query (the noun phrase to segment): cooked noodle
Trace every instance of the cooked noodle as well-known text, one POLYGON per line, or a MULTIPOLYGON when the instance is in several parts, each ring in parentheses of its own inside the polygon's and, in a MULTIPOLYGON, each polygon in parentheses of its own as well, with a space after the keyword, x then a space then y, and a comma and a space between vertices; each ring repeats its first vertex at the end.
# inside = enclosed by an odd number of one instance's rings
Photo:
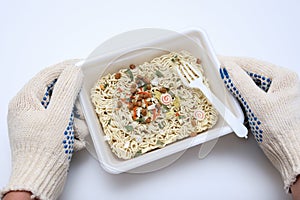
MULTIPOLYGON (((155 58, 151 61, 138 66, 121 70, 117 73, 104 76, 99 79, 91 91, 91 98, 105 134, 105 138, 109 144, 112 150, 119 158, 128 159, 135 157, 155 149, 164 147, 166 145, 187 137, 196 135, 214 126, 217 121, 217 113, 202 93, 198 90, 186 87, 181 81, 174 67, 183 60, 193 65, 203 74, 203 69, 200 63, 188 52, 182 51, 179 53, 174 52, 155 58)), ((203 77, 204 84, 208 86, 207 78, 203 77)))

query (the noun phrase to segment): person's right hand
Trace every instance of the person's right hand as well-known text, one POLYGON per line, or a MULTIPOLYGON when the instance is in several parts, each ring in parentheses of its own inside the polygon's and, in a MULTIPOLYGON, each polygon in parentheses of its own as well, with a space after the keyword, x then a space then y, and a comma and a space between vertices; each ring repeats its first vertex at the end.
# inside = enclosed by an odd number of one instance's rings
POLYGON ((297 74, 289 70, 269 63, 247 58, 229 57, 219 57, 222 64, 220 70, 221 76, 227 88, 240 102, 244 108, 249 125, 254 136, 259 145, 269 159, 281 174, 284 184, 284 188, 287 192, 291 187, 300 173, 300 82, 297 74))
POLYGON ((11 191, 28 191, 36 198, 43 200, 54 200, 61 194, 66 178, 73 152, 75 148, 80 149, 84 145, 76 139, 74 128, 74 121, 73 107, 82 83, 83 76, 80 68, 75 66, 76 60, 63 62, 45 69, 39 73, 26 84, 11 101, 9 105, 8 116, 8 127, 10 143, 12 155, 12 171, 9 183, 0 194, 0 197, 11 191))

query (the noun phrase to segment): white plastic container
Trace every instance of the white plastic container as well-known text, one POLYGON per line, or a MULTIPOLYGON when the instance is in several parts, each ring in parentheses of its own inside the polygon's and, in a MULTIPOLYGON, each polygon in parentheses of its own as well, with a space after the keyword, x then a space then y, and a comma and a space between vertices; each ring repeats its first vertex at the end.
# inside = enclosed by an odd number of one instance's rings
POLYGON ((99 78, 103 75, 115 72, 133 63, 137 65, 151 60, 155 57, 165 54, 171 51, 187 50, 196 57, 201 58, 204 69, 204 74, 208 79, 212 92, 232 110, 242 123, 244 119, 242 110, 236 100, 228 93, 223 84, 219 74, 219 63, 204 31, 199 29, 192 29, 185 31, 180 34, 170 31, 155 29, 143 29, 126 33, 120 36, 117 36, 105 43, 95 50, 81 65, 84 75, 84 80, 83 87, 80 93, 80 100, 98 159, 105 170, 110 173, 116 174, 128 171, 136 172, 151 171, 155 169, 163 167, 171 163, 187 149, 191 147, 219 137, 228 134, 232 132, 231 128, 227 125, 221 117, 213 128, 194 137, 190 137, 166 146, 166 147, 152 151, 138 157, 127 160, 123 160, 116 157, 105 140, 103 131, 92 104, 90 96, 91 89, 99 78))

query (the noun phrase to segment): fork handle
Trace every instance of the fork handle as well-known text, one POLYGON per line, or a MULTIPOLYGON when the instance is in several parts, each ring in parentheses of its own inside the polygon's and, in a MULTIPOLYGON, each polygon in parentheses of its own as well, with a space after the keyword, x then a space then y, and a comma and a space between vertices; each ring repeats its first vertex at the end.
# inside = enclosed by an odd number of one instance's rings
POLYGON ((212 104, 214 107, 219 113, 231 128, 235 133, 238 137, 243 137, 247 138, 248 131, 246 127, 244 126, 242 122, 241 123, 235 115, 234 117, 234 114, 212 93, 205 85, 201 84, 202 85, 198 85, 198 87, 207 98, 212 104))

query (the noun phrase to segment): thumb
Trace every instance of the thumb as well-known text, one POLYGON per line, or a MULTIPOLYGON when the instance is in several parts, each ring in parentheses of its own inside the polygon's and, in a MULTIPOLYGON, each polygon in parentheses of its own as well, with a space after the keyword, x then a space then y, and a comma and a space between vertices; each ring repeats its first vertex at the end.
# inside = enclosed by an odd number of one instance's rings
POLYGON ((88 136, 89 135, 89 131, 87 126, 85 120, 83 120, 75 117, 77 116, 75 114, 74 123, 75 140, 74 143, 74 151, 77 151, 81 150, 86 147, 86 139, 88 136))
POLYGON ((82 111, 82 107, 81 106, 78 97, 76 101, 75 100, 75 105, 73 109, 74 117, 74 129, 75 135, 74 150, 77 151, 81 150, 84 148, 86 148, 87 140, 88 134, 89 136, 89 131, 86 123, 85 118, 82 111))
POLYGON ((76 152, 81 150, 85 148, 86 147, 85 142, 80 140, 81 139, 76 139, 75 137, 74 144, 74 151, 76 152))

